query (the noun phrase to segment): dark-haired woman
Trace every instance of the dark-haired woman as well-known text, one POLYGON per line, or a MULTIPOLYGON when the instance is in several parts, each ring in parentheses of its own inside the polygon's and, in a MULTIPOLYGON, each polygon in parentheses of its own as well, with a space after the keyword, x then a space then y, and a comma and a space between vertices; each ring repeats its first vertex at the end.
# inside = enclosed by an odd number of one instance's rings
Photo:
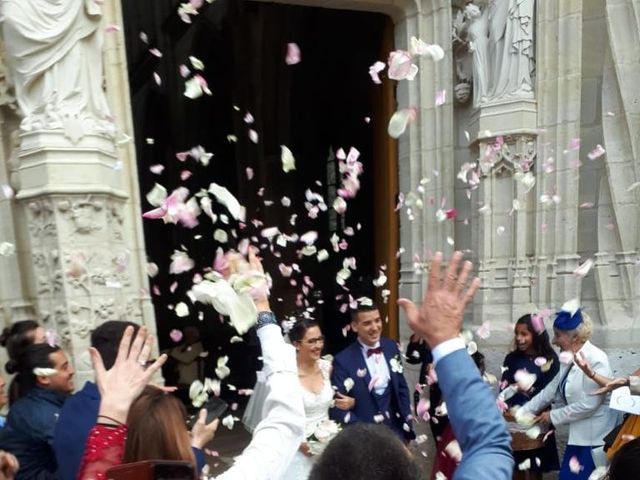
MULTIPOLYGON (((10 374, 17 374, 20 368, 20 363, 24 361, 24 355, 27 348, 31 345, 45 343, 46 337, 44 328, 35 321, 31 320, 24 320, 13 323, 10 327, 5 327, 0 337, 0 344, 7 349, 7 355, 9 360, 5 365, 5 370, 10 374)), ((10 406, 26 393, 19 390, 19 379, 17 375, 10 384, 8 392, 10 406)))
MULTIPOLYGON (((296 350, 296 354, 299 380, 302 387, 305 416, 305 439, 313 435, 321 424, 329 421, 328 411, 334 401, 334 393, 331 383, 331 363, 321 357, 324 346, 324 337, 317 322, 306 318, 301 318, 293 326, 288 333, 289 339, 296 350)), ((314 450, 305 440, 300 446, 286 472, 282 477, 283 480, 300 480, 307 479, 313 466, 314 450)), ((335 400, 335 406, 343 410, 350 410, 356 402, 353 398, 337 393, 335 400)))
MULTIPOLYGON (((517 320, 514 331, 515 350, 506 355, 503 366, 503 374, 500 389, 504 396, 509 390, 513 395, 505 399, 509 408, 525 404, 551 381, 559 371, 559 360, 550 343, 549 336, 541 322, 537 322, 535 326, 531 315, 526 314, 517 320)), ((515 461, 514 480, 522 479, 541 480, 543 472, 547 472, 559 470, 559 461, 554 433, 550 434, 546 439, 542 447, 531 449, 519 449, 518 443, 514 442, 514 457, 515 461), (518 465, 529 468, 523 470, 518 469, 518 465)))

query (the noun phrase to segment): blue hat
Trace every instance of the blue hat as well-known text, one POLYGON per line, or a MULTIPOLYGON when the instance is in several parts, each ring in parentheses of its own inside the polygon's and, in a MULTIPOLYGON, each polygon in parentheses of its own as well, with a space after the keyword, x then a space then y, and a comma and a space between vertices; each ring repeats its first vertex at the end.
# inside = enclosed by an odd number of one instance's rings
POLYGON ((558 330, 564 331, 568 331, 576 329, 583 321, 583 319, 580 308, 579 310, 578 308, 572 316, 571 312, 563 310, 557 312, 553 327, 558 330))

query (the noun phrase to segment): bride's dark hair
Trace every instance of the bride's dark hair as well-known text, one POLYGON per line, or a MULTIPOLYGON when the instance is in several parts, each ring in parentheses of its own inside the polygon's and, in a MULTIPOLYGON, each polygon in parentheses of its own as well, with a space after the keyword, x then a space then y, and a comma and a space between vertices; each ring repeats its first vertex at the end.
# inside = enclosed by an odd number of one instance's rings
POLYGON ((291 328, 288 333, 289 338, 291 343, 300 342, 304 337, 308 329, 315 327, 319 327, 319 323, 312 319, 303 317, 299 317, 295 324, 291 328))

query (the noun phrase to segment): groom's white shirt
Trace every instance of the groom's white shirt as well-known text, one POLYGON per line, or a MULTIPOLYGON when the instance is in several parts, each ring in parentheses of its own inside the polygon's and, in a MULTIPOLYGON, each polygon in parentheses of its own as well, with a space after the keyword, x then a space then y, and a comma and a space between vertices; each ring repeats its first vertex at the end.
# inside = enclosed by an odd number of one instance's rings
POLYGON ((379 341, 372 347, 368 346, 357 340, 361 348, 362 354, 371 378, 376 380, 374 384, 374 390, 376 394, 381 395, 384 393, 388 386, 390 379, 390 374, 388 365, 384 353, 367 355, 367 351, 372 348, 377 348, 381 346, 379 341))

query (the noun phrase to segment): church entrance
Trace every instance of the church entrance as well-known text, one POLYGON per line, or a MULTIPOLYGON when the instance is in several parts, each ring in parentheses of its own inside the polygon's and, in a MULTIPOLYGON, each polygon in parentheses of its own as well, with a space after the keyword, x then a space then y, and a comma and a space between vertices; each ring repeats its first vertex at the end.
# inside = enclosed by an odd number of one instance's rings
MULTIPOLYGON (((220 205, 213 205, 216 224, 202 212, 198 225, 192 228, 145 219, 144 223, 147 260, 157 265, 159 271, 150 281, 161 348, 173 348, 179 335, 170 333, 192 324, 198 328, 208 357, 200 362, 208 376, 212 376, 218 358, 229 355, 230 383, 241 389, 253 387, 256 355, 247 354, 257 343, 249 334, 239 343, 229 341, 238 334, 209 307, 190 304, 186 297, 195 275, 211 268, 217 247, 234 248, 242 238, 260 246, 265 266, 273 278, 271 304, 280 319, 306 312, 319 321, 326 336, 328 352, 334 353, 351 341, 344 327, 349 324, 348 304, 362 296, 375 298, 388 321, 386 334, 397 338, 398 220, 395 210, 397 190, 397 145, 386 133, 387 121, 395 110, 395 83, 386 79, 378 86, 369 78, 369 67, 378 60, 385 61, 394 44, 392 20, 381 14, 236 0, 205 2, 197 15, 179 14, 176 2, 152 0, 123 1, 123 5, 140 186, 143 196, 158 183, 169 192, 184 186, 193 196, 214 182, 229 189, 246 208, 246 222, 235 223, 220 205), (346 200, 346 211, 333 208, 344 178, 342 152, 363 164, 356 196, 346 200), (173 252, 184 251, 196 263, 194 268, 182 274, 168 273, 173 252), (207 83, 208 92, 195 99, 185 97, 185 85, 197 75, 207 83), (285 145, 295 159, 295 170, 285 171, 282 160, 285 145), (309 232, 318 238, 306 246, 294 238, 309 232), (180 317, 174 308, 180 301, 188 304, 188 314, 180 317), (300 62, 285 61, 297 45, 300 51, 300 62), (276 230, 289 238, 285 246, 270 235, 276 230), (340 270, 351 274, 343 283, 336 280, 340 270)), ((142 212, 154 208, 142 198, 142 212)))

